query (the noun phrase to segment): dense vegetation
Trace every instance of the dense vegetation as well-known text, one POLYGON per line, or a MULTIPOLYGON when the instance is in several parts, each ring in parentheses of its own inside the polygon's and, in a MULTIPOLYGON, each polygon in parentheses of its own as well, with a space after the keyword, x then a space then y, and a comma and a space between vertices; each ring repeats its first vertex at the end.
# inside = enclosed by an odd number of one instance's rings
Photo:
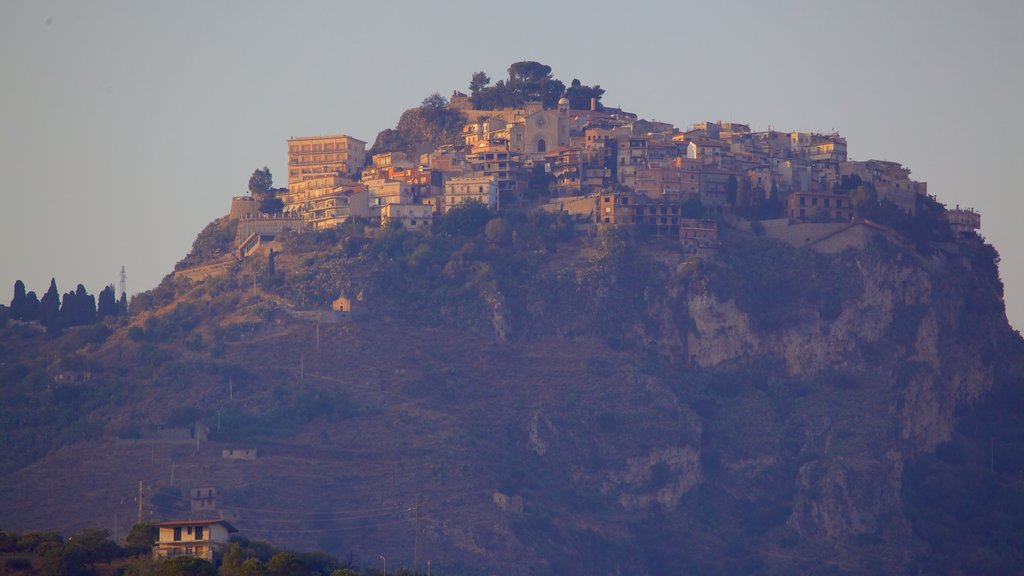
MULTIPOLYGON (((250 576, 376 576, 382 572, 374 568, 361 569, 350 561, 340 562, 336 557, 318 552, 299 552, 282 549, 261 541, 234 537, 218 566, 204 560, 187 556, 158 560, 152 558, 152 546, 157 537, 157 527, 149 523, 134 525, 122 545, 112 539, 109 530, 90 528, 83 529, 66 538, 56 532, 13 532, 0 530, 0 574, 38 574, 42 576, 92 576, 115 573, 120 576, 250 576)), ((389 573, 398 576, 406 576, 412 572, 400 567, 392 567, 389 573)))
POLYGON ((518 108, 531 101, 541 101, 545 108, 552 109, 556 107, 558 100, 564 96, 570 101, 570 109, 590 109, 592 99, 596 100, 598 110, 604 109, 600 102, 604 91, 599 85, 591 86, 584 85, 577 79, 573 79, 568 89, 563 82, 554 78, 551 67, 535 61, 521 61, 511 64, 508 70, 508 78, 491 85, 491 79, 482 71, 473 74, 469 85, 470 91, 470 100, 476 109, 487 110, 505 108, 518 108))

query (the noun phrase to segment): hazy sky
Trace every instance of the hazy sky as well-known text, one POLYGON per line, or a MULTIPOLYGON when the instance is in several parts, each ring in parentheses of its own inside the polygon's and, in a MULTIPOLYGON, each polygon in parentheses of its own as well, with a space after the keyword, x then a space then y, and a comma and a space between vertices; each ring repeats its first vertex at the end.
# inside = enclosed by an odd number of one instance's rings
POLYGON ((72 1, 62 2, 3 0, 0 6, 0 176, 3 184, 0 211, 0 301, 9 301, 16 278, 41 295, 53 275, 63 293, 81 282, 95 294, 127 267, 129 293, 150 289, 187 253, 197 232, 228 211, 231 196, 244 193, 252 170, 269 165, 279 186, 285 184, 286 140, 292 136, 345 133, 372 143, 379 130, 394 126, 401 112, 434 92, 466 91, 472 71, 484 70, 496 81, 515 60, 536 60, 552 66, 557 78, 603 86, 605 103, 684 128, 701 120, 732 120, 762 130, 839 131, 848 138, 850 158, 902 161, 945 204, 974 207, 983 213, 983 235, 1000 250, 1009 316, 1016 328, 1024 327, 1024 230, 1015 156, 1024 152, 1024 65, 1024 2, 878 1, 622 2, 438 2, 72 1))

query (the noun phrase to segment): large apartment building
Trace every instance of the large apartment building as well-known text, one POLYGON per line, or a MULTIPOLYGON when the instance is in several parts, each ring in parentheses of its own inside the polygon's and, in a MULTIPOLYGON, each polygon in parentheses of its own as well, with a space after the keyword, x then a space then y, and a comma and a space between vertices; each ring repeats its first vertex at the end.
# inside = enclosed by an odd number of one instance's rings
POLYGON ((346 135, 330 135, 328 136, 314 136, 294 138, 288 141, 289 157, 288 155, 289 185, 309 179, 333 175, 355 176, 365 162, 366 142, 346 135))

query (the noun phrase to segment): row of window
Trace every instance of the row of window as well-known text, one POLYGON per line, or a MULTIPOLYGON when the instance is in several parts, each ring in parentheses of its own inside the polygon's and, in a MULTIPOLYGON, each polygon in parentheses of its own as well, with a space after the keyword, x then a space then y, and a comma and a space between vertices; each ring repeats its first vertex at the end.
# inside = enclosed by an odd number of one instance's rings
MULTIPOLYGON (((203 540, 204 532, 204 527, 198 525, 193 531, 193 527, 189 526, 186 532, 187 535, 194 535, 194 540, 203 540)), ((173 541, 182 541, 182 527, 173 527, 173 541)))
POLYGON ((324 144, 317 144, 289 145, 289 153, 291 153, 325 151, 342 150, 352 150, 356 147, 350 143, 346 145, 339 143, 326 143, 324 144))
MULTIPOLYGON (((823 198, 823 206, 826 208, 831 208, 831 198, 823 198)), ((835 208, 843 208, 843 200, 840 198, 835 198, 835 208)), ((807 197, 803 196, 799 196, 799 206, 806 206, 807 197)), ((818 206, 819 197, 811 197, 810 206, 818 206)))

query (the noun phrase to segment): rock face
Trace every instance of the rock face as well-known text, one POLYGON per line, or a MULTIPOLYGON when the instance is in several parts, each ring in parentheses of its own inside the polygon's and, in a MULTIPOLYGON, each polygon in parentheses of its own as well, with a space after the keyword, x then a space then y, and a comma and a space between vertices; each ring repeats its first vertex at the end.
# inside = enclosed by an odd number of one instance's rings
MULTIPOLYGON (((211 449, 162 453, 143 444, 118 444, 113 432, 57 451, 0 479, 8 506, 0 506, 0 526, 82 525, 106 512, 105 501, 82 500, 60 508, 29 505, 42 497, 31 491, 100 493, 109 485, 135 491, 139 477, 160 487, 166 461, 176 461, 178 478, 219 488, 237 526, 281 544, 309 548, 301 532, 344 534, 316 545, 364 563, 386 549, 397 566, 414 560, 398 556, 418 534, 423 553, 450 574, 802 573, 822 568, 841 574, 916 572, 917 559, 948 543, 922 542, 905 500, 909 468, 956 436, 958 416, 999 384, 1000 364, 1024 365, 1014 348, 1020 341, 1006 323, 993 253, 978 240, 922 251, 892 232, 876 231, 861 248, 829 255, 758 239, 727 240, 719 254, 699 261, 671 247, 652 250, 607 238, 559 249, 558 259, 514 259, 495 246, 463 251, 452 275, 414 276, 414 265, 399 258, 357 258, 334 252, 319 269, 307 254, 281 260, 284 280, 308 291, 339 280, 372 286, 369 315, 319 326, 311 349, 309 324, 243 298, 251 270, 184 294, 157 317, 184 325, 201 297, 203 310, 230 309, 207 333, 237 331, 213 360, 196 354, 152 368, 166 346, 144 331, 140 344, 124 338, 92 353, 139 384, 118 388, 118 404, 97 405, 96 421, 166 423, 171 410, 213 423, 211 449), (218 441, 244 441, 261 452, 244 470, 219 460, 218 441), (79 477, 64 473, 79 456, 101 464, 79 477), (493 494, 514 495, 522 509, 495 506, 493 494), (417 528, 407 512, 422 497, 426 504, 417 528), (209 296, 233 281, 239 275, 239 293, 209 296), (288 530, 265 510, 288 510, 288 530), (302 524, 308 510, 331 511, 302 524)), ((426 244, 416 253, 445 270, 446 254, 426 244)), ((97 360, 92 387, 103 387, 105 370, 97 360)), ((173 336, 195 343, 198 329, 173 336)), ((287 287, 275 297, 287 307, 287 287)))

